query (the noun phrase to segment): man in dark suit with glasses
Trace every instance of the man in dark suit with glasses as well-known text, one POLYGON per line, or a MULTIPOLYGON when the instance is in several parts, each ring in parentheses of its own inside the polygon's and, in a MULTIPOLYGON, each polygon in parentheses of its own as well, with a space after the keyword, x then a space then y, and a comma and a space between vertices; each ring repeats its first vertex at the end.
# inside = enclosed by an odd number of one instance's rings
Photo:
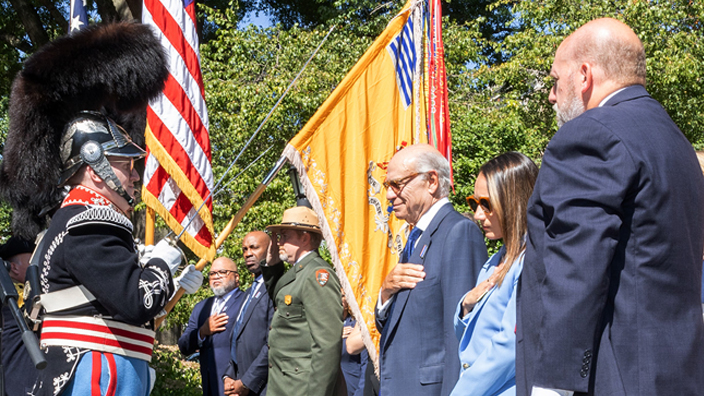
POLYGON ((179 348, 184 355, 190 355, 198 351, 200 356, 203 396, 220 396, 224 394, 222 378, 228 366, 230 359, 230 337, 238 314, 242 306, 244 293, 239 289, 239 275, 237 271, 237 265, 230 259, 226 257, 221 257, 214 260, 209 273, 209 283, 214 295, 202 301, 195 306, 190 317, 188 325, 178 342, 179 348))
POLYGON ((396 217, 409 223, 412 229, 398 263, 385 278, 379 296, 375 313, 377 328, 381 332, 380 347, 380 395, 449 395, 459 377, 458 341, 453 330, 453 319, 456 306, 463 294, 475 284, 478 272, 488 257, 483 236, 476 224, 456 211, 447 199, 450 189, 450 170, 448 161, 431 145, 412 145, 396 153, 389 163, 385 182, 387 199, 392 206, 396 217))

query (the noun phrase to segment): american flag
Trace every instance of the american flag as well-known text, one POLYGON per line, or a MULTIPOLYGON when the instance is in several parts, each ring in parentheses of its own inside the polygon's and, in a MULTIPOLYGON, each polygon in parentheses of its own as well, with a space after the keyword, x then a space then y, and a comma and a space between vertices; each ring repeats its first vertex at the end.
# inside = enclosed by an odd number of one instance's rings
POLYGON ((80 30, 88 25, 88 20, 86 8, 85 0, 70 0, 70 27, 69 32, 72 32, 80 30))
POLYGON ((211 150, 208 133, 209 126, 200 63, 200 57, 196 29, 195 4, 193 0, 144 0, 142 22, 152 27, 168 53, 170 75, 161 96, 149 104, 147 115, 146 141, 148 154, 143 181, 142 199, 162 217, 171 229, 178 233, 187 228, 181 239, 195 254, 212 261, 215 254, 214 233, 212 219, 212 201, 213 175, 211 165, 211 150))

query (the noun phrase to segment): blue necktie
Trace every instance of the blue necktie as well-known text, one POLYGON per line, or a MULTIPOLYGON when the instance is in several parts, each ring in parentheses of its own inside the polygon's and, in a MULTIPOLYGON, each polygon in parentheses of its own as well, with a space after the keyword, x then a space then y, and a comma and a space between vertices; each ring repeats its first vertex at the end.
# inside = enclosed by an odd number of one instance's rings
MULTIPOLYGON (((407 263, 413 252, 415 248, 416 242, 422 233, 421 229, 415 226, 410 233, 401 255, 399 262, 402 263, 407 263)), ((388 331, 389 326, 386 324, 382 330, 380 345, 384 345, 388 331)), ((390 319, 395 305, 396 300, 394 296, 386 316, 388 324, 388 319, 390 319)))
POLYGON ((411 257, 415 247, 417 239, 419 238, 422 233, 422 229, 415 227, 411 232, 408 238, 405 246, 403 250, 400 258, 400 262, 404 263, 408 262, 409 258, 411 257))
POLYGON ((253 294, 259 283, 255 281, 250 288, 245 301, 243 307, 240 312, 239 316, 233 329, 231 340, 231 359, 237 364, 236 349, 236 343, 237 335, 243 323, 246 312, 249 304, 253 298, 253 294))

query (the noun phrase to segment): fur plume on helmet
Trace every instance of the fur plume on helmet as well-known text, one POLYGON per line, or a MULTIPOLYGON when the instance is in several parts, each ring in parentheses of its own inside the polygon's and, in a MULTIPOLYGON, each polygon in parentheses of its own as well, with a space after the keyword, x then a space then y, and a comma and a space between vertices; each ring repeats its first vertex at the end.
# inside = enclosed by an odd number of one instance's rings
POLYGON ((10 123, 0 168, 0 194, 13 208, 12 228, 15 235, 32 239, 46 224, 47 218, 38 216, 42 210, 58 203, 61 198, 61 191, 57 186, 62 166, 59 153, 60 140, 66 123, 81 110, 101 111, 123 126, 136 142, 143 144, 146 108, 147 102, 161 92, 168 74, 164 50, 149 26, 128 22, 93 25, 86 29, 60 38, 44 46, 24 62, 24 67, 13 83, 9 113, 10 123))

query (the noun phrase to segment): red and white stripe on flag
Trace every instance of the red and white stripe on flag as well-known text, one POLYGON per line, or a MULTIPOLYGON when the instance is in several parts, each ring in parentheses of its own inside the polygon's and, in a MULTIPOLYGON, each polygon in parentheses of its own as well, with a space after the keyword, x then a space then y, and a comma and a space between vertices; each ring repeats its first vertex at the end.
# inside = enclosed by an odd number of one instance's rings
POLYGON ((428 38, 427 43, 428 87, 428 142, 437 148, 447 159, 450 165, 450 178, 453 183, 452 153, 447 82, 444 55, 444 46, 442 36, 442 8, 440 0, 429 0, 428 5, 428 38))
POLYGON ((179 234, 187 224, 187 230, 180 239, 200 258, 211 260, 215 257, 214 231, 212 217, 212 201, 213 175, 211 165, 211 150, 208 133, 209 126, 201 72, 195 14, 195 4, 193 0, 144 0, 142 22, 151 26, 167 52, 170 75, 161 96, 150 103, 147 110, 147 127, 145 131, 148 155, 146 161, 142 199, 162 217, 173 231, 179 234), (206 196, 207 203, 202 205, 206 196), (195 220, 188 224, 195 215, 195 220))

